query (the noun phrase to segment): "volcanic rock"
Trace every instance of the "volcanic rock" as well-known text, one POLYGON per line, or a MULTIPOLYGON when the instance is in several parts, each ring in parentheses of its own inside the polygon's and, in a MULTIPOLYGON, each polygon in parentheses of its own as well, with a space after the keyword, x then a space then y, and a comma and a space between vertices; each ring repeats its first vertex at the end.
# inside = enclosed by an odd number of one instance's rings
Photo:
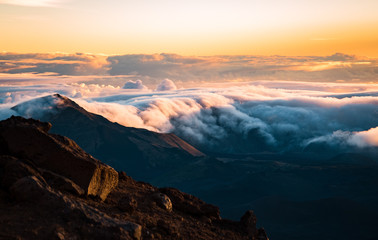
POLYGON ((29 159, 35 163, 38 167, 53 171, 70 179, 86 191, 87 194, 97 196, 104 200, 109 193, 118 184, 118 173, 112 168, 102 163, 83 151, 75 142, 65 137, 49 134, 48 131, 51 125, 32 119, 26 119, 19 117, 10 117, 12 118, 0 122, 0 142, 4 142, 4 146, 1 150, 5 153, 10 153, 16 156, 29 159))
POLYGON ((257 230, 256 227, 256 217, 253 211, 249 210, 241 217, 240 222, 246 232, 247 232, 249 236, 253 236, 256 235, 257 230))
POLYGON ((55 173, 51 171, 41 169, 42 173, 42 175, 49 185, 50 186, 55 189, 62 191, 70 192, 70 193, 78 195, 82 195, 85 193, 84 190, 71 180, 61 175, 55 173))
POLYGON ((269 239, 266 232, 264 228, 259 228, 257 232, 257 235, 256 240, 269 240, 269 239))
POLYGON ((10 188, 10 192, 12 193, 16 200, 21 201, 25 201, 39 204, 52 207, 60 206, 61 202, 58 195, 54 193, 52 189, 45 183, 41 182, 37 177, 33 176, 28 176, 20 179, 15 182, 10 188))
MULTIPOLYGON (((29 176, 18 180, 18 181, 11 186, 11 192, 18 201, 20 201, 36 203, 65 216, 69 219, 79 218, 88 223, 94 224, 96 228, 86 228, 82 229, 84 234, 93 239, 114 239, 112 237, 114 229, 122 232, 126 232, 135 239, 140 239, 141 235, 141 227, 140 225, 111 218, 104 213, 84 203, 70 199, 59 193, 57 193, 46 184, 41 182, 34 176, 29 176)), ((116 233, 117 237, 120 234, 116 233)))
MULTIPOLYGON (((69 167, 64 165, 65 161, 69 162, 74 168, 78 166, 74 161, 83 162, 84 166, 95 166, 100 169, 112 169, 84 152, 71 139, 46 133, 50 125, 33 120, 14 117, 5 121, 0 122, 0 142, 5 144, 0 145, 0 214, 0 239, 123 239, 128 240, 137 239, 159 239, 248 240, 267 239, 265 231, 260 229, 250 233, 247 231, 256 229, 256 220, 253 214, 246 215, 240 222, 221 219, 219 209, 193 196, 172 188, 163 188, 159 189, 148 183, 136 181, 122 172, 115 174, 118 184, 113 187, 104 201, 97 201, 98 195, 88 196, 80 194, 84 191, 78 183, 81 178, 79 169, 73 169, 68 173, 69 167), (59 164, 65 171, 59 171, 59 164), (20 142, 15 140, 20 136, 20 142)), ((95 181, 106 185, 107 177, 95 174, 90 178, 101 177, 95 181)))
POLYGON ((201 217, 203 216, 214 219, 220 219, 220 212, 218 207, 208 204, 204 202, 196 197, 192 195, 181 192, 179 190, 172 188, 162 188, 158 190, 167 195, 171 200, 173 204, 173 209, 189 214, 194 216, 201 217))
POLYGON ((264 228, 261 228, 257 229, 256 226, 257 219, 253 211, 251 210, 249 210, 241 217, 240 222, 240 223, 243 229, 248 235, 250 237, 253 239, 260 240, 269 240, 265 231, 264 228))
POLYGON ((137 207, 137 202, 134 198, 129 196, 126 196, 122 198, 118 201, 118 208, 123 211, 131 213, 135 211, 137 207))
POLYGON ((159 206, 168 211, 172 211, 172 203, 170 199, 167 195, 160 193, 156 193, 152 195, 158 205, 159 206))
POLYGON ((7 189, 14 183, 18 180, 24 177, 29 176, 33 176, 37 177, 40 181, 44 182, 45 181, 38 170, 30 164, 26 164, 28 163, 26 161, 22 161, 14 157, 10 156, 0 156, 0 166, 2 167, 3 171, 1 181, 1 185, 7 189))

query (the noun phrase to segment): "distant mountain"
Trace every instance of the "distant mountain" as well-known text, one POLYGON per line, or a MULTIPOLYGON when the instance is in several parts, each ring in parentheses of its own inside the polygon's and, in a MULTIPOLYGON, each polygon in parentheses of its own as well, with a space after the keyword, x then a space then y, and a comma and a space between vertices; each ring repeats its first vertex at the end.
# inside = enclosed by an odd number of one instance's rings
POLYGON ((55 94, 22 103, 11 108, 23 117, 32 117, 44 121, 50 122, 53 126, 51 132, 67 136, 75 140, 76 143, 92 155, 117 169, 125 170, 129 174, 137 179, 149 180, 159 175, 168 173, 171 170, 183 165, 189 164, 204 156, 204 154, 183 140, 173 134, 165 134, 153 132, 147 130, 127 127, 114 123, 99 115, 88 112, 73 101, 68 98, 58 94, 55 94))

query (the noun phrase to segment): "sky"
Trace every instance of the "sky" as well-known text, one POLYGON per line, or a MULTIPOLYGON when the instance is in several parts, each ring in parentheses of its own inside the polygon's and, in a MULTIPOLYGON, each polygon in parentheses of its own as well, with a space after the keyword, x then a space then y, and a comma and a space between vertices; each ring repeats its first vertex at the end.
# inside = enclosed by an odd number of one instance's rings
POLYGON ((331 55, 338 52, 351 55, 364 56, 374 58, 378 57, 378 0, 311 0, 307 1, 295 0, 194 0, 190 1, 176 0, 142 0, 138 1, 122 0, 95 1, 81 0, 0 0, 0 51, 23 53, 53 53, 57 52, 72 53, 78 52, 111 55, 171 53, 187 56, 244 55, 320 56, 331 55))

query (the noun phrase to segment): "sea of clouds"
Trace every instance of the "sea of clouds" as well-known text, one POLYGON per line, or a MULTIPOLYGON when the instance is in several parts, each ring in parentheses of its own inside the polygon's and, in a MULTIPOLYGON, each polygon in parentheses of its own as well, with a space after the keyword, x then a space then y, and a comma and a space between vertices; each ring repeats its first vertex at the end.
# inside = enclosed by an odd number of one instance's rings
POLYGON ((34 117, 36 112, 48 111, 51 106, 34 102, 29 108, 17 113, 10 109, 16 104, 50 94, 59 93, 71 98, 88 111, 99 114, 114 122, 130 127, 144 128, 152 131, 174 133, 200 149, 228 153, 279 152, 302 151, 317 144, 341 150, 360 149, 365 151, 378 146, 378 85, 369 84, 321 83, 295 82, 275 82, 269 81, 234 83, 222 83, 194 88, 177 88, 173 80, 165 79, 151 89, 144 85, 142 81, 129 80, 125 82, 123 87, 81 83, 47 83, 35 85, 0 85, 0 118, 5 119, 13 114, 34 117))

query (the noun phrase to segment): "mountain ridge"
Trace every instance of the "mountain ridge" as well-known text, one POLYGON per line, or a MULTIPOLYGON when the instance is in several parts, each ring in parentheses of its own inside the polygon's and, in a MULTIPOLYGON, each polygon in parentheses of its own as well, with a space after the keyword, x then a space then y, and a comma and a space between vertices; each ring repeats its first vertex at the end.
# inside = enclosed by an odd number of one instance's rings
POLYGON ((175 135, 170 133, 158 133, 149 131, 145 129, 127 127, 109 121, 100 115, 90 113, 73 101, 59 94, 55 94, 44 97, 16 105, 12 109, 22 116, 29 117, 34 117, 40 120, 52 123, 52 127, 51 132, 61 134, 69 137, 73 139, 83 148, 92 155, 119 169, 127 160, 127 170, 130 174, 138 179, 148 176, 148 172, 152 175, 156 175, 173 165, 185 164, 189 164, 197 158, 206 156, 204 154, 186 142, 175 135), (144 169, 146 171, 145 176, 140 176, 140 172, 144 169))

